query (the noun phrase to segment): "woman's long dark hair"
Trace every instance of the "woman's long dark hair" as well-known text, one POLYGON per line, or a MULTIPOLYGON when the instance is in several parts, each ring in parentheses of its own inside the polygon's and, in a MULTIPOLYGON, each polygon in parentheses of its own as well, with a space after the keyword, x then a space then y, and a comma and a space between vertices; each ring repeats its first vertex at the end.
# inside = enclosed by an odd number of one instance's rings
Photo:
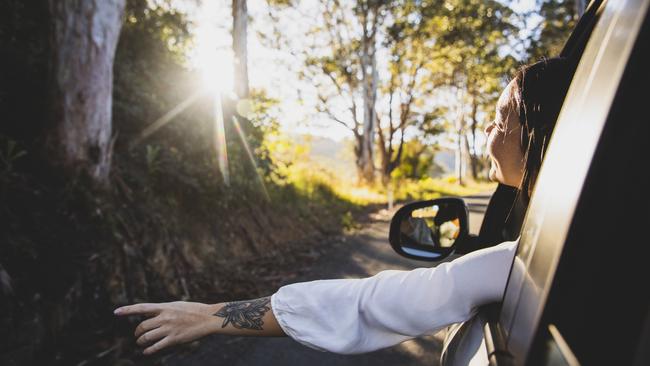
POLYGON ((575 70, 575 65, 566 58, 549 58, 521 68, 516 72, 514 79, 516 86, 515 92, 511 94, 518 112, 521 129, 520 143, 524 153, 524 174, 519 186, 519 194, 524 194, 526 199, 530 198, 552 133, 575 70))

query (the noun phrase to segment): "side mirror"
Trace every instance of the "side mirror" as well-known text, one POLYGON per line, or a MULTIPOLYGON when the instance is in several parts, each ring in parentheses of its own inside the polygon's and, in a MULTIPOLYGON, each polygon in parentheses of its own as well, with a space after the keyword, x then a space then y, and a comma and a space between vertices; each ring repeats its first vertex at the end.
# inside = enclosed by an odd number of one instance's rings
POLYGON ((396 212, 391 221, 389 236, 389 241, 393 249, 399 254, 405 257, 419 260, 432 261, 439 261, 453 253, 456 244, 463 241, 468 235, 468 209, 464 201, 459 198, 443 198, 434 200, 413 202, 402 207, 396 212))

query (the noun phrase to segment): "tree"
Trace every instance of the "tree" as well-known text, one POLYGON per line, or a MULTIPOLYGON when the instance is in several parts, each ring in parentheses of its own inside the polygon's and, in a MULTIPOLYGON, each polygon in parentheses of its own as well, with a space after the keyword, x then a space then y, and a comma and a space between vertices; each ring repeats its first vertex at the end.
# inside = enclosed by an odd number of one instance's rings
MULTIPOLYGON (((450 0, 443 4, 413 0, 397 0, 378 3, 369 0, 346 3, 335 0, 324 1, 318 15, 319 20, 306 35, 314 39, 314 45, 305 51, 305 69, 300 72, 317 87, 318 109, 332 121, 348 128, 354 136, 359 180, 370 181, 367 168, 375 168, 367 161, 374 151, 367 144, 372 143, 379 156, 382 181, 386 184, 392 172, 401 162, 401 151, 409 128, 418 139, 441 133, 443 127, 453 128, 455 122, 460 122, 455 130, 460 144, 469 131, 472 135, 471 156, 478 158, 476 133, 505 83, 504 72, 512 67, 514 59, 505 48, 515 28, 510 22, 512 11, 498 1, 450 0), (471 115, 471 125, 466 122, 471 115), (459 110, 463 118, 458 120, 459 110)), ((473 163, 475 177, 481 164, 473 163)))
POLYGON ((435 157, 438 147, 427 144, 417 140, 409 140, 403 146, 403 150, 401 162, 398 167, 396 167, 392 173, 392 177, 397 180, 404 179, 418 180, 426 176, 433 176, 443 174, 444 168, 435 162, 435 157))
POLYGON ((457 145, 457 173, 461 185, 466 174, 466 161, 470 165, 473 178, 478 178, 479 159, 476 141, 476 129, 480 127, 479 115, 484 120, 491 114, 499 93, 506 83, 506 76, 511 73, 517 63, 509 46, 512 35, 516 34, 518 29, 512 22, 513 12, 499 1, 472 1, 449 1, 442 7, 431 4, 422 8, 422 17, 428 19, 427 33, 429 38, 435 40, 435 47, 445 61, 442 65, 448 70, 449 79, 443 81, 438 86, 456 95, 456 105, 450 118, 453 122, 457 145), (472 136, 472 145, 470 148, 467 136, 468 131, 472 136))
POLYGON ((386 31, 389 65, 391 76, 384 90, 388 97, 387 120, 378 134, 384 180, 388 179, 391 173, 400 163, 401 148, 405 129, 410 126, 416 127, 421 139, 438 134, 449 128, 456 134, 458 172, 461 183, 467 165, 471 166, 472 177, 477 178, 480 165, 476 140, 476 130, 491 109, 505 81, 503 76, 514 67, 515 61, 512 56, 501 56, 503 47, 508 43, 508 36, 516 30, 509 20, 512 12, 500 3, 493 1, 448 1, 443 7, 438 4, 424 4, 418 1, 403 1, 400 6, 393 7, 392 22, 386 31), (471 149, 467 136, 468 131, 472 136, 471 149), (446 98, 447 102, 434 102, 446 98))
POLYGON ((423 29, 424 22, 420 21, 411 22, 412 16, 418 9, 408 2, 406 6, 393 8, 392 23, 387 27, 384 45, 388 51, 389 57, 388 67, 390 74, 389 81, 382 87, 382 92, 387 98, 384 110, 379 118, 378 141, 378 150, 380 154, 382 183, 387 187, 392 173, 402 162, 402 155, 405 142, 405 132, 411 126, 420 132, 420 137, 433 136, 443 132, 440 119, 443 109, 430 102, 434 88, 440 79, 440 72, 436 71, 432 73, 427 71, 435 68, 430 65, 440 61, 436 52, 428 44, 429 40, 423 29))
POLYGON ((377 0, 359 0, 352 3, 342 3, 337 0, 322 1, 322 18, 319 25, 313 26, 309 33, 317 39, 327 39, 327 43, 314 45, 303 51, 306 68, 303 73, 316 82, 317 92, 320 103, 318 108, 320 112, 326 114, 333 122, 343 125, 353 133, 355 140, 355 153, 358 178, 360 182, 373 183, 375 178, 374 153, 377 123, 376 106, 379 79, 376 56, 380 29, 391 3, 377 0), (343 101, 347 106, 345 115, 335 109, 334 104, 343 101))
POLYGON ((113 70, 113 60, 122 22, 122 15, 125 5, 124 0, 49 0, 51 18, 51 77, 50 94, 51 124, 46 139, 47 158, 53 166, 60 166, 69 174, 85 173, 95 182, 101 185, 107 184, 110 170, 112 147, 112 130, 111 125, 113 70))
POLYGON ((247 98, 249 95, 249 91, 247 47, 247 20, 248 16, 247 7, 247 0, 232 0, 233 33, 233 48, 235 59, 234 58, 235 82, 235 92, 239 98, 247 98))
POLYGON ((377 96, 378 75, 376 55, 377 49, 377 36, 381 20, 381 1, 359 1, 355 9, 355 13, 359 20, 362 28, 361 41, 361 46, 358 52, 360 61, 361 73, 364 118, 363 121, 363 136, 360 148, 361 152, 357 164, 360 170, 363 180, 371 184, 374 180, 374 140, 376 125, 377 125, 375 107, 377 96))
POLYGON ((539 16, 543 19, 532 32, 531 37, 531 43, 528 53, 529 62, 533 62, 538 60, 543 57, 551 57, 558 56, 571 31, 575 26, 584 6, 583 2, 579 0, 541 0, 539 3, 539 10, 532 13, 539 16))

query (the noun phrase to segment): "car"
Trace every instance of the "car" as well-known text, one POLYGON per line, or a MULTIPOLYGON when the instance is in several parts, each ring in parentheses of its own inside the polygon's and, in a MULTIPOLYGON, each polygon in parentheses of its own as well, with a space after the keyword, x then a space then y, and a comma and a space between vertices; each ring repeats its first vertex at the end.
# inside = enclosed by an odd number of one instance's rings
POLYGON ((536 185, 528 205, 517 204, 514 188, 500 184, 490 199, 480 232, 476 236, 468 233, 468 205, 459 197, 410 203, 399 209, 392 218, 389 241, 397 253, 409 258, 435 262, 518 238, 518 246, 502 302, 481 307, 473 318, 448 330, 440 361, 442 365, 488 364, 500 365, 650 365, 650 260, 646 229, 650 229, 649 168, 650 119, 648 114, 650 78, 650 20, 647 0, 592 0, 562 50, 562 56, 578 58, 579 62, 552 136, 536 185), (451 242, 415 243, 402 232, 405 220, 415 217, 427 221, 432 232, 440 231, 439 224, 432 221, 438 214, 453 218, 454 231, 451 242))

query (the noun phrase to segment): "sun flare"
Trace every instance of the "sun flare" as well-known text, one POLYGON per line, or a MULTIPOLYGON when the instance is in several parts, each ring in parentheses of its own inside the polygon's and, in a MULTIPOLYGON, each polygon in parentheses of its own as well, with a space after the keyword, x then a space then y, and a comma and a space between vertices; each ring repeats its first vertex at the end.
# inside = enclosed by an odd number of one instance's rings
POLYGON ((190 58, 191 62, 201 73, 204 88, 212 92, 219 92, 225 94, 231 94, 234 86, 233 53, 230 46, 231 42, 230 35, 226 32, 219 30, 216 24, 208 18, 200 20, 195 31, 195 47, 190 58))

